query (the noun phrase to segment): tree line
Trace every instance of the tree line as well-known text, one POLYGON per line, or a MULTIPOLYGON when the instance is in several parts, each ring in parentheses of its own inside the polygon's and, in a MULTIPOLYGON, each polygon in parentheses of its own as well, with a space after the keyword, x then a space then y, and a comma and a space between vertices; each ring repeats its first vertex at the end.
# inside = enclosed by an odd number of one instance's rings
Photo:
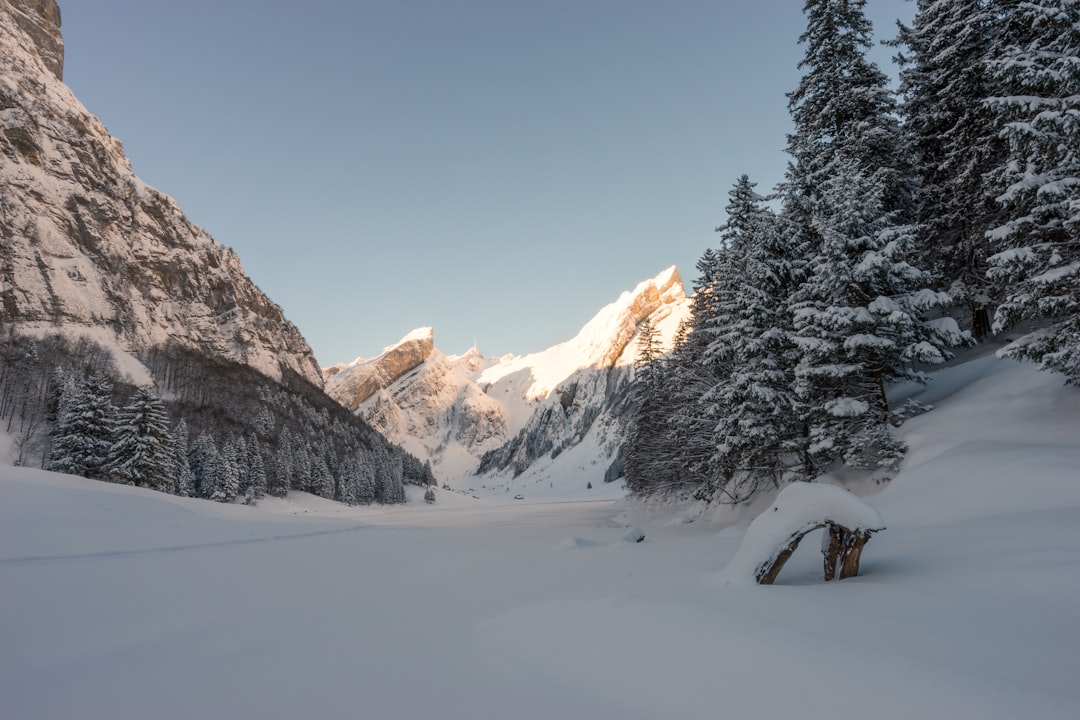
POLYGON ((384 439, 373 429, 295 374, 276 383, 248 367, 212 358, 174 343, 153 349, 140 359, 157 380, 154 388, 137 386, 119 372, 109 351, 84 337, 73 341, 60 335, 29 339, 8 327, 0 340, 0 419, 14 439, 13 462, 96 479, 147 487, 169 493, 226 502, 242 501, 253 504, 266 494, 283 497, 293 489, 352 504, 405 502, 404 484, 432 485, 436 482, 429 466, 384 439))
POLYGON ((744 502, 763 489, 850 468, 891 477, 906 450, 891 429, 915 408, 890 408, 885 389, 896 380, 927 381, 925 369, 950 359, 952 350, 1026 323, 1032 328, 1005 348, 1005 353, 1062 373, 1068 383, 1080 382, 1080 7, 1078 0, 919 0, 915 19, 893 42, 901 70, 899 91, 866 55, 873 42, 864 0, 806 0, 801 82, 787 97, 794 129, 787 139, 788 166, 784 181, 767 196, 744 174, 732 186, 718 245, 700 256, 691 313, 670 353, 662 353, 651 325, 640 327, 633 418, 624 460, 627 484, 634 493, 688 492, 705 501, 744 502))

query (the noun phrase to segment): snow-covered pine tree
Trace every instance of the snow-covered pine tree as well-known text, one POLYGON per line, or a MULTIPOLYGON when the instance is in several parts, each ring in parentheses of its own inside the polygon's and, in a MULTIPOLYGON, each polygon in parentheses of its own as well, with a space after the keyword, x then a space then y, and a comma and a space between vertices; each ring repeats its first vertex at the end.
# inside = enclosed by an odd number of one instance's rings
POLYGON ((234 437, 225 442, 219 454, 221 473, 219 480, 210 496, 213 500, 224 503, 232 503, 239 494, 240 486, 244 479, 246 463, 245 459, 246 451, 246 446, 241 439, 234 437))
POLYGON ((997 171, 998 199, 1007 213, 1005 221, 988 234, 999 252, 990 258, 991 276, 1004 288, 1005 298, 995 316, 994 331, 999 333, 1025 319, 1049 319, 1053 322, 1012 343, 1005 351, 1012 356, 1039 361, 1044 368, 1064 373, 1068 383, 1080 384, 1080 0, 1029 0, 1018 5, 1002 39, 1003 51, 989 63, 990 73, 1004 94, 989 99, 987 106, 999 116, 1009 146, 1006 161, 997 171))
POLYGON ((111 481, 147 487, 161 491, 171 491, 175 472, 169 423, 169 419, 162 401, 153 395, 149 388, 142 387, 137 389, 127 404, 118 411, 113 437, 103 472, 111 481))
POLYGON ((375 453, 375 501, 384 504, 404 503, 406 499, 403 480, 402 452, 399 448, 391 447, 375 453))
POLYGON ((302 444, 298 444, 293 453, 293 473, 290 478, 290 489, 306 492, 312 492, 313 463, 313 457, 308 447, 302 444))
POLYGON ((993 291, 986 277, 987 261, 991 251, 985 232, 999 224, 1000 210, 989 182, 993 169, 1001 165, 1005 150, 999 122, 984 101, 997 93, 987 63, 993 54, 998 30, 1017 0, 920 0, 912 27, 902 28, 898 43, 907 49, 899 57, 904 67, 901 73, 902 109, 908 141, 919 185, 915 197, 915 221, 917 225, 917 250, 920 266, 934 268, 936 288, 948 290, 955 302, 966 304, 971 315, 971 331, 979 340, 989 332, 993 291))
POLYGON ((837 173, 836 163, 842 158, 845 165, 853 162, 860 172, 885 189, 885 209, 889 212, 906 211, 910 204, 911 172, 903 148, 901 131, 896 112, 896 101, 885 74, 866 57, 872 45, 872 25, 865 15, 866 0, 807 0, 803 5, 808 27, 799 40, 805 47, 804 57, 798 66, 804 73, 796 89, 788 94, 788 106, 796 128, 788 137, 788 150, 791 160, 785 185, 786 206, 797 228, 810 229, 811 201, 826 182, 837 173))
POLYGON ((190 448, 188 456, 190 466, 196 481, 197 496, 206 499, 211 499, 223 481, 224 471, 222 460, 215 442, 212 437, 204 432, 198 435, 190 448))
POLYGON ((328 462, 323 454, 319 453, 314 458, 311 467, 310 492, 318 496, 326 498, 333 499, 335 494, 335 481, 328 462))
POLYGON ((48 469, 59 472, 99 479, 104 477, 103 471, 113 441, 117 410, 112 402, 112 385, 103 375, 93 375, 71 387, 59 401, 57 425, 54 431, 48 469))
POLYGON ((363 504, 370 504, 375 501, 377 492, 376 471, 375 465, 369 456, 355 458, 358 462, 359 476, 357 488, 357 502, 363 504))
POLYGON ((174 494, 183 497, 197 497, 196 482, 188 457, 189 431, 186 421, 181 417, 174 429, 171 442, 174 468, 173 489, 174 494))
POLYGON ((709 365, 723 369, 718 383, 705 394, 703 402, 714 405, 712 440, 713 450, 708 481, 698 492, 700 498, 732 503, 743 502, 767 484, 775 487, 798 461, 801 432, 800 414, 794 389, 794 369, 799 356, 791 339, 792 323, 786 300, 796 287, 798 276, 797 264, 792 260, 791 235, 785 223, 764 207, 764 199, 752 191, 754 186, 744 174, 730 193, 732 201, 727 208, 729 222, 717 229, 725 233, 714 291, 719 312, 707 322, 709 342, 705 355, 709 365))
POLYGON ((638 325, 636 334, 637 350, 634 366, 634 375, 631 393, 631 417, 629 425, 625 474, 628 490, 638 494, 648 494, 658 480, 656 473, 656 463, 663 454, 664 418, 666 406, 661 395, 662 367, 660 360, 661 352, 658 335, 651 319, 646 318, 638 325))
POLYGON ((277 449, 273 456, 272 466, 268 474, 268 493, 275 497, 285 497, 292 486, 292 478, 295 472, 296 460, 296 443, 294 435, 288 426, 283 426, 278 436, 277 449))
MULTIPOLYGON (((703 253, 696 263, 696 268, 698 272, 698 277, 695 281, 694 286, 695 293, 704 287, 708 287, 714 280, 713 274, 715 270, 717 259, 716 251, 711 248, 707 248, 703 253)), ((719 232, 722 228, 715 228, 719 232)))
POLYGON ((248 481, 242 490, 246 504, 254 505, 265 496, 267 489, 267 475, 258 440, 255 435, 249 435, 247 439, 247 449, 246 456, 248 465, 246 477, 248 481))
POLYGON ((954 321, 926 321, 927 314, 951 302, 947 295, 926 289, 931 276, 908 262, 914 239, 909 226, 893 226, 884 205, 885 186, 873 178, 862 175, 854 161, 838 165, 838 172, 827 180, 815 205, 814 228, 823 241, 810 266, 808 278, 793 295, 791 310, 801 358, 795 371, 796 389, 803 403, 808 437, 809 475, 825 471, 836 462, 861 468, 894 467, 902 456, 903 445, 890 434, 885 383, 900 379, 924 380, 912 363, 937 364, 952 356, 948 348, 960 340, 954 321))

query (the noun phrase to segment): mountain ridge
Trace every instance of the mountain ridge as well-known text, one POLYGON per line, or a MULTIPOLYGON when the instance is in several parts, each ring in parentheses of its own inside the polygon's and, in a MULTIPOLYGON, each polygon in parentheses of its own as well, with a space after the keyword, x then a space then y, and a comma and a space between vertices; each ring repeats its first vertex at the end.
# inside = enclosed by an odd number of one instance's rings
POLYGON ((502 492, 520 485, 566 451, 586 443, 598 454, 578 475, 602 482, 623 438, 638 328, 647 317, 657 326, 662 343, 669 348, 679 325, 689 315, 689 304, 678 269, 673 266, 638 284, 598 311, 571 339, 535 353, 487 358, 476 347, 461 355, 445 355, 435 346, 432 328, 418 328, 374 358, 324 369, 327 393, 419 458, 431 462, 437 477, 463 491, 472 488, 476 472, 494 477, 502 492))

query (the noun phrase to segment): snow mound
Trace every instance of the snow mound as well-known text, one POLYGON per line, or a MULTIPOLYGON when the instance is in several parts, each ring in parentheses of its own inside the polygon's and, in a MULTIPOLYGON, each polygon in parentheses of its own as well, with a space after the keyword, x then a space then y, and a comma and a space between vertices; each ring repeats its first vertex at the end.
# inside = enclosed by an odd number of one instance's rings
POLYGON ((778 495, 772 506, 751 522, 741 545, 731 561, 718 577, 722 584, 753 584, 758 569, 773 562, 779 553, 793 537, 827 523, 835 523, 853 531, 876 531, 884 529, 884 522, 879 512, 847 490, 833 485, 799 482, 784 488, 778 495))

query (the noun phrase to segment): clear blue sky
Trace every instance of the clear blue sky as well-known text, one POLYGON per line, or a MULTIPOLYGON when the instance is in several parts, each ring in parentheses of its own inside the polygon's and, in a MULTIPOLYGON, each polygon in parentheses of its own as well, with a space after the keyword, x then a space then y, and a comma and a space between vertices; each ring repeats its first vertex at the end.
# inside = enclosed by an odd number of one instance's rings
MULTIPOLYGON (((785 96, 797 83, 804 20, 798 0, 227 0, 60 0, 66 46, 65 79, 83 103, 123 142, 137 175, 175 198, 189 217, 238 253, 248 273, 302 331, 323 366, 373 354, 417 326, 433 325, 438 348, 455 355, 476 344, 485 355, 525 354, 570 338, 603 304, 674 263, 690 288, 696 259, 712 243, 733 181, 745 171, 767 192, 783 176, 785 135, 790 129, 785 96)), ((902 0, 869 0, 868 11, 879 39, 893 37, 896 17, 910 21, 915 3, 902 0)), ((889 48, 874 56, 890 75, 889 48)))

